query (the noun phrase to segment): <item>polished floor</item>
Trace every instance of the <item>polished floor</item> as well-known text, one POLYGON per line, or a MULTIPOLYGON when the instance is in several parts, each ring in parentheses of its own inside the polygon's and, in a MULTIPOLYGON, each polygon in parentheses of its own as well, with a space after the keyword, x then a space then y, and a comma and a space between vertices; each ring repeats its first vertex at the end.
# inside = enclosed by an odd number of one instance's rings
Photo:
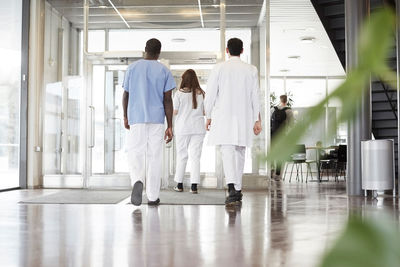
POLYGON ((321 256, 329 247, 340 232, 345 223, 349 213, 353 211, 366 216, 380 216, 385 212, 395 219, 399 217, 398 200, 388 197, 375 200, 367 200, 363 198, 346 198, 344 183, 289 183, 273 182, 268 190, 249 190, 245 192, 242 207, 228 208, 221 206, 180 206, 176 205, 153 207, 144 206, 136 208, 123 202, 116 205, 65 205, 49 204, 45 205, 25 204, 17 204, 21 200, 54 192, 56 190, 21 190, 0 193, 0 266, 102 266, 106 267, 117 266, 245 266, 316 266, 321 256))

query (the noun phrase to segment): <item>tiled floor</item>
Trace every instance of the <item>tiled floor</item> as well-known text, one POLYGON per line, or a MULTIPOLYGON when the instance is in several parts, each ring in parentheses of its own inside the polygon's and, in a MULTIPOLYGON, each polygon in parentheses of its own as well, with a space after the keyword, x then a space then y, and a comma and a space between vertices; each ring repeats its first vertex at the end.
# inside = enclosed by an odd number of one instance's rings
POLYGON ((380 216, 385 212, 398 219, 398 201, 391 198, 378 198, 378 200, 366 200, 362 198, 346 198, 344 183, 287 183, 273 182, 269 190, 254 190, 245 192, 242 207, 226 208, 222 206, 166 206, 152 207, 144 206, 137 208, 126 204, 110 205, 33 205, 17 204, 20 200, 53 192, 55 190, 23 190, 0 193, 0 266, 119 266, 234 266, 315 266, 321 255, 332 243, 344 225, 349 212, 354 211, 366 216, 380 216))

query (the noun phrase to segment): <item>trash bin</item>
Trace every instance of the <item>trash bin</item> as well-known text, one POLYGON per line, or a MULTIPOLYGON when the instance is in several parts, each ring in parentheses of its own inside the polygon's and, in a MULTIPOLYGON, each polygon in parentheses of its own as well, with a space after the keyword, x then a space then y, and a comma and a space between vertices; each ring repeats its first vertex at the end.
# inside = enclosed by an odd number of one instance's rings
POLYGON ((361 142, 362 188, 364 190, 374 190, 378 191, 387 190, 394 190, 394 180, 395 176, 394 163, 394 140, 390 139, 383 139, 381 140, 370 140, 361 142))

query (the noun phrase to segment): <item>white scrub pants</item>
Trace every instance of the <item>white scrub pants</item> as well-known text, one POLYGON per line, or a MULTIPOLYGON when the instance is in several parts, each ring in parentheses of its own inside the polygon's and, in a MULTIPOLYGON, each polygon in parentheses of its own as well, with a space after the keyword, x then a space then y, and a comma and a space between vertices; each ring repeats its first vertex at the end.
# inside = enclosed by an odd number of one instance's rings
POLYGON ((132 186, 138 181, 142 181, 146 186, 146 193, 148 200, 153 201, 157 200, 159 196, 162 174, 163 158, 163 154, 162 150, 163 146, 164 128, 164 124, 136 124, 130 125, 130 129, 127 134, 126 145, 126 154, 128 163, 130 170, 130 175, 132 186))
POLYGON ((233 183, 236 190, 242 190, 242 179, 244 168, 246 146, 224 145, 220 145, 220 149, 222 156, 223 167, 227 184, 233 183))
POLYGON ((200 160, 201 156, 204 137, 204 134, 194 134, 192 135, 177 135, 176 138, 177 163, 176 168, 175 178, 175 182, 179 183, 183 183, 184 176, 188 159, 190 159, 191 166, 190 175, 191 183, 200 184, 200 160))

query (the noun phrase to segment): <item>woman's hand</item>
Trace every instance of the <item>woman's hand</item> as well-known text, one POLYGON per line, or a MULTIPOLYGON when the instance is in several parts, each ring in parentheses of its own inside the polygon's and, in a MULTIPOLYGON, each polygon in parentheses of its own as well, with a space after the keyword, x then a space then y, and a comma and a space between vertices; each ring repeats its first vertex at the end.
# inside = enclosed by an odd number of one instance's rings
POLYGON ((209 131, 211 127, 211 119, 207 119, 206 124, 205 126, 207 131, 209 131))

